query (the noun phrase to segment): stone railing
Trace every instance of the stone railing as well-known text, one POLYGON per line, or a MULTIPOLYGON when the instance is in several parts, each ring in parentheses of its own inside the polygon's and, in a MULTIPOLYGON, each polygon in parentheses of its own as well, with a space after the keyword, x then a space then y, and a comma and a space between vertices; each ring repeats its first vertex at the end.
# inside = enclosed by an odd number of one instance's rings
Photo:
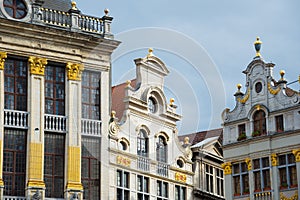
POLYGON ((112 17, 108 16, 108 9, 105 10, 105 14, 102 18, 83 15, 76 7, 72 7, 69 11, 65 12, 51 9, 43 8, 42 5, 37 4, 33 4, 33 16, 31 22, 35 24, 46 24, 50 26, 57 27, 73 31, 82 32, 86 32, 90 33, 99 34, 106 38, 112 38, 113 36, 110 30, 110 26, 113 19, 112 17))
POLYGON ((150 171, 150 162, 149 158, 144 157, 140 156, 139 158, 138 156, 137 165, 138 169, 144 171, 150 171))
POLYGON ((45 114, 44 117, 44 121, 45 125, 44 127, 45 131, 65 132, 66 132, 66 119, 68 119, 64 116, 55 115, 45 114))
POLYGON ((12 196, 3 196, 3 199, 6 200, 26 200, 26 197, 22 197, 12 196))
POLYGON ((83 135, 94 136, 101 137, 101 121, 97 120, 83 119, 81 121, 81 134, 83 135))
POLYGON ((159 162, 157 164, 157 174, 164 177, 168 177, 169 171, 169 165, 165 163, 159 162))
POLYGON ((4 110, 4 126, 6 127, 23 128, 28 128, 28 112, 12 110, 4 110))
POLYGON ((261 192, 256 192, 254 195, 254 200, 272 200, 272 192, 270 191, 268 192, 265 191, 261 192))

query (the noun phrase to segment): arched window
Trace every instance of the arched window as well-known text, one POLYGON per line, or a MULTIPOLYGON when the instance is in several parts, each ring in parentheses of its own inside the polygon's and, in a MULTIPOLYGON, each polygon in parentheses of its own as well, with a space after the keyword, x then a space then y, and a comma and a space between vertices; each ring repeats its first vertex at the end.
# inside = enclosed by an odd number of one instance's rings
POLYGON ((260 135, 262 134, 266 134, 266 121, 265 112, 261 110, 257 111, 256 111, 253 116, 253 129, 255 133, 260 135))
POLYGON ((137 139, 137 153, 139 156, 148 157, 148 139, 147 132, 143 129, 142 128, 139 132, 137 139))
POLYGON ((157 161, 166 163, 167 161, 167 145, 166 140, 163 136, 159 136, 158 139, 156 151, 157 157, 157 161))

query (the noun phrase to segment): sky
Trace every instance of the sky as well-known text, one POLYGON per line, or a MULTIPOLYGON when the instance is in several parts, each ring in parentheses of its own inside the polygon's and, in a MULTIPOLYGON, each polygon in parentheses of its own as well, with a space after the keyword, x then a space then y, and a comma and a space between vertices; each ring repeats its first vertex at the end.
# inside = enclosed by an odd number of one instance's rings
MULTIPOLYGON (((300 0, 264 0, 243 1, 237 0, 198 0, 178 1, 154 0, 150 1, 134 0, 123 1, 111 0, 77 0, 77 7, 85 14, 100 17, 104 15, 103 10, 107 7, 110 11, 109 15, 113 17, 112 31, 116 39, 122 42, 112 56, 112 68, 113 86, 135 77, 135 70, 134 59, 147 56, 147 48, 153 48, 156 56, 163 60, 170 71, 169 75, 165 78, 165 90, 167 98, 175 98, 175 104, 178 105, 177 112, 184 116, 179 124, 179 134, 183 134, 212 129, 221 127, 221 112, 226 108, 234 109, 235 103, 233 94, 237 91, 236 84, 240 83, 245 86, 245 77, 242 72, 256 55, 253 44, 258 35, 263 43, 261 51, 262 56, 265 61, 275 63, 274 78, 279 79, 279 71, 283 68, 286 72, 285 78, 290 82, 298 79, 300 72, 300 44, 299 40, 300 34, 300 0)), ((290 86, 296 90, 300 89, 299 82, 290 86)), ((242 91, 247 91, 243 86, 242 91)))

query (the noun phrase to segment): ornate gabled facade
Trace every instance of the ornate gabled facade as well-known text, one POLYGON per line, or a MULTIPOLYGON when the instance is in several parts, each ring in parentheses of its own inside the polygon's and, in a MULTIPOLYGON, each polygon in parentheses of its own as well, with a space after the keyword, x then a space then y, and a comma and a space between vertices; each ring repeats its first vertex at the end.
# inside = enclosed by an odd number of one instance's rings
POLYGON ((176 106, 172 98, 169 103, 165 96, 163 88, 164 84, 164 79, 169 72, 166 66, 158 57, 154 56, 151 48, 148 55, 144 58, 135 59, 136 69, 136 79, 114 87, 112 89, 112 107, 117 113, 113 111, 111 117, 109 133, 110 167, 109 173, 111 176, 109 180, 110 190, 110 200, 115 198, 119 200, 134 199, 144 200, 153 199, 172 199, 181 200, 192 199, 193 184, 192 155, 190 148, 183 148, 179 142, 177 134, 176 122, 182 118, 176 112, 176 106))
POLYGON ((101 123, 109 121, 110 77, 111 53, 120 43, 113 39, 113 35, 110 31, 111 18, 106 9, 103 17, 91 17, 81 13, 74 2, 67 0, 5 0, 0 3, 0 115, 0 199, 8 200, 43 199, 100 199, 108 199, 109 186, 100 183, 108 179, 108 138, 101 136, 108 131, 108 123, 101 123))
POLYGON ((261 42, 258 38, 254 44, 257 52, 256 56, 243 72, 246 76, 246 83, 245 94, 241 90, 241 85, 238 83, 238 90, 235 94, 236 104, 235 108, 231 111, 226 108, 222 114, 224 134, 223 147, 224 157, 225 163, 222 165, 225 171, 226 199, 272 199, 276 200, 283 199, 298 199, 300 188, 300 162, 299 158, 300 146, 300 94, 287 86, 287 82, 284 77, 285 72, 281 69, 280 73, 281 77, 277 82, 273 77, 273 69, 275 65, 272 63, 266 63, 262 58, 259 51, 261 46, 261 42))
POLYGON ((195 200, 224 200, 224 193, 225 189, 224 184, 224 175, 222 167, 223 161, 222 140, 223 134, 223 129, 213 129, 215 130, 204 131, 186 135, 183 135, 179 137, 182 142, 184 147, 189 146, 193 153, 193 170, 195 174, 194 177, 194 190, 193 192, 195 200))

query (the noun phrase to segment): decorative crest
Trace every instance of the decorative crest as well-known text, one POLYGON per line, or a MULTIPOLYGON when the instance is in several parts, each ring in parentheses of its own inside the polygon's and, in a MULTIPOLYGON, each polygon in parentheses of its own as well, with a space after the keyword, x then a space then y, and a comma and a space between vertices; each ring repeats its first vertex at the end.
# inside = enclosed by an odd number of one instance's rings
POLYGON ((247 165, 248 171, 252 170, 252 163, 250 158, 246 158, 245 161, 245 162, 247 165))
POLYGON ((272 153, 274 154, 271 154, 271 162, 272 166, 277 166, 278 164, 277 158, 277 154, 276 153, 272 153))
POLYGON ((82 64, 77 64, 68 62, 66 66, 67 70, 68 79, 71 80, 77 80, 77 81, 81 80, 81 76, 82 72, 84 69, 84 68, 82 64))
POLYGON ((222 166, 223 170, 224 168, 224 173, 225 175, 229 175, 232 174, 232 166, 230 162, 226 162, 228 163, 223 163, 222 166))

